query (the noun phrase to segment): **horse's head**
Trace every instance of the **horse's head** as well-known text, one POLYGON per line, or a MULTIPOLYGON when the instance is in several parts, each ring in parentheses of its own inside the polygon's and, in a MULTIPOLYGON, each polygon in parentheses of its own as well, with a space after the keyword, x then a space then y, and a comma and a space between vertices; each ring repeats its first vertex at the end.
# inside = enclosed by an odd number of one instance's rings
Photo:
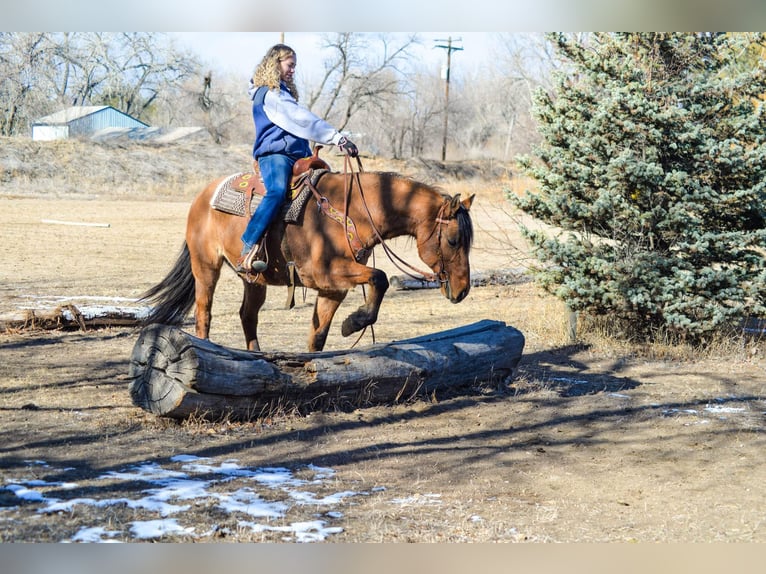
POLYGON ((433 222, 434 227, 427 241, 420 246, 420 255, 424 262, 428 263, 440 284, 441 293, 453 303, 459 303, 468 295, 470 288, 470 275, 469 254, 473 239, 473 227, 469 211, 475 196, 474 194, 461 202, 459 193, 453 197, 446 196, 433 222))

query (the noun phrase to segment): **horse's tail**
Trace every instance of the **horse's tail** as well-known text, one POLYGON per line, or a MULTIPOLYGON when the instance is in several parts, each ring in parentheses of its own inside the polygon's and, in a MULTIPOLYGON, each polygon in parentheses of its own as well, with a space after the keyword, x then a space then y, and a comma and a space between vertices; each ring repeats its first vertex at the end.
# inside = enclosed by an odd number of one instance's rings
POLYGON ((195 302, 195 280, 191 270, 191 259, 188 244, 184 242, 182 249, 173 267, 162 281, 145 292, 138 300, 150 303, 153 307, 148 316, 141 322, 144 326, 154 324, 180 325, 195 302))

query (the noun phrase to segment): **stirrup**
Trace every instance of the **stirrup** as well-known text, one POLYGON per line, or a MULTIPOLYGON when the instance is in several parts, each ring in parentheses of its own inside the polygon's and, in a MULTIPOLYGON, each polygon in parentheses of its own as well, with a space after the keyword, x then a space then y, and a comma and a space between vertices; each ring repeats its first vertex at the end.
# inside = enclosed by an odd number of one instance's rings
POLYGON ((261 273, 267 269, 267 265, 265 261, 255 259, 259 250, 259 244, 254 244, 251 248, 245 255, 241 256, 237 262, 235 269, 236 273, 261 273))

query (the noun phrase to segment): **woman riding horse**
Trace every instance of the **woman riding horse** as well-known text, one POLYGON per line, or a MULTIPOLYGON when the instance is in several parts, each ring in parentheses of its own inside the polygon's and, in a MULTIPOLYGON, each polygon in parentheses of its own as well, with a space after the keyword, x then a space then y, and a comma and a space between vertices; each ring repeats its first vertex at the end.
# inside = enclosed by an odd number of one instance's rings
POLYGON ((258 165, 267 192, 258 206, 242 236, 243 247, 236 268, 237 273, 261 273, 267 269, 266 261, 256 259, 261 238, 284 204, 293 166, 297 160, 311 155, 309 140, 325 144, 334 144, 353 158, 358 154, 357 147, 328 123, 298 104, 298 92, 294 82, 294 76, 297 60, 296 52, 287 45, 277 44, 268 50, 255 72, 250 82, 249 94, 253 102, 252 112, 255 126, 255 137, 253 156, 258 165))

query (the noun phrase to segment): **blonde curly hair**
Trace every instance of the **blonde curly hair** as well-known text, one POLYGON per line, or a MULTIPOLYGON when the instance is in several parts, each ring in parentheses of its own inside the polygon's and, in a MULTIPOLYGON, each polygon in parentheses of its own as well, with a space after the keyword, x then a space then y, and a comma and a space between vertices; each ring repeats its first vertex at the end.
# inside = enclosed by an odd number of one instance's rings
MULTIPOLYGON (((290 47, 284 44, 276 44, 269 49, 257 67, 253 75, 252 80, 254 87, 267 86, 271 89, 275 90, 279 90, 280 86, 280 76, 279 63, 286 58, 292 56, 297 57, 296 52, 290 47)), ((296 101, 299 100, 298 91, 293 80, 285 82, 290 93, 296 101)))

